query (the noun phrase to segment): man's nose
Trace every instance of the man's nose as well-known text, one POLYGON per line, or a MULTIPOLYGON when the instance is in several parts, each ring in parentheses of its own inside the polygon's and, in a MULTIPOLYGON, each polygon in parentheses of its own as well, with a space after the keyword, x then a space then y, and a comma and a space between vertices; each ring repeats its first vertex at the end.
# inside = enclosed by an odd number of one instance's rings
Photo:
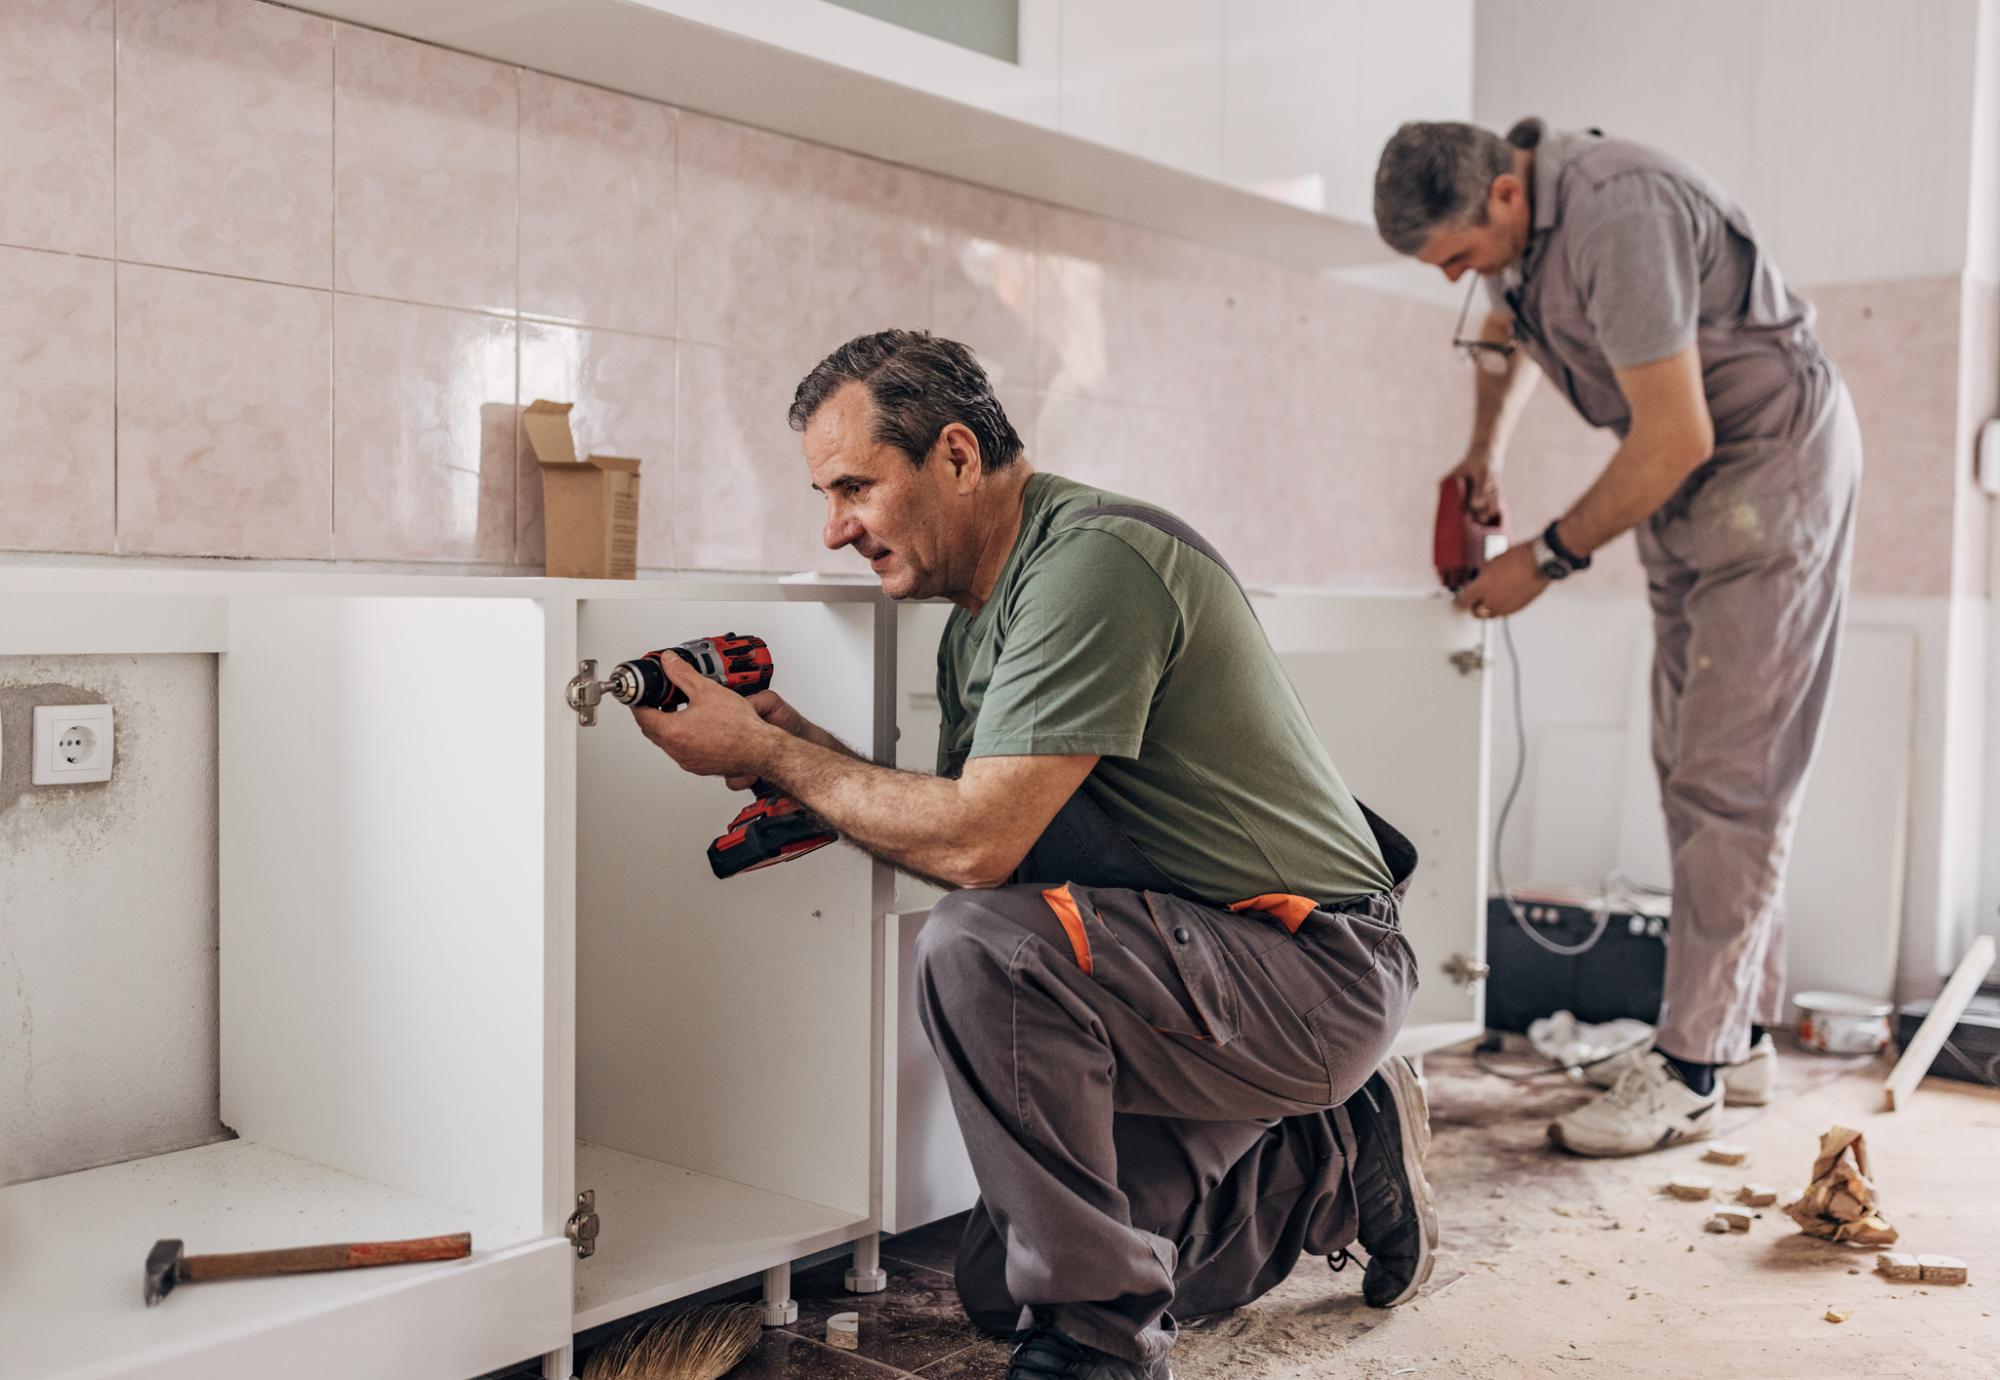
POLYGON ((863 531, 862 526, 850 517, 841 515, 829 515, 823 531, 823 542, 829 550, 838 550, 858 540, 863 531))

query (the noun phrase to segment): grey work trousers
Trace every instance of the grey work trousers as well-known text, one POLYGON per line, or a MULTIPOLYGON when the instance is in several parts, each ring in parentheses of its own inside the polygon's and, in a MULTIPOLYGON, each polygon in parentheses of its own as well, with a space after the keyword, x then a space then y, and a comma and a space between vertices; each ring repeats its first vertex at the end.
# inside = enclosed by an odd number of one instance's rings
POLYGON ((1301 1252, 1332 1253, 1354 1240, 1356 1217, 1350 1174, 1355 1139, 1342 1106, 1387 1055, 1415 985, 1415 961, 1396 925, 1401 889, 1327 910, 1300 903, 1288 914, 1235 912, 1149 889, 1032 884, 951 893, 934 905, 916 949, 916 977, 922 1020, 940 1060, 982 1195, 960 1253, 958 1289, 972 1318, 996 1329, 1015 1327, 1030 1309, 1085 1345, 1149 1365, 1168 1352, 1176 1331, 1171 1309, 1189 1316, 1243 1305, 1285 1278, 1301 1252))
POLYGON ((1817 359, 1799 387, 1781 390, 1752 429, 1771 438, 1723 443, 1703 471, 1638 530, 1655 627, 1653 746, 1671 856, 1673 900, 1658 1048, 1690 1062, 1731 1063, 1748 1056, 1750 1025, 1781 1022, 1786 987, 1782 892, 1798 808, 1828 703, 1851 561, 1862 445, 1850 398, 1830 363, 1817 359))

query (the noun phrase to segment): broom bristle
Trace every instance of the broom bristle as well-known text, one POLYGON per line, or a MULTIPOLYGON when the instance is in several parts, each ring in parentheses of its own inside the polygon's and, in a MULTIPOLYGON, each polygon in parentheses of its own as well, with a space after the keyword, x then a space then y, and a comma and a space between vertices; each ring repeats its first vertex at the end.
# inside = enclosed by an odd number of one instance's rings
POLYGON ((763 1329, 759 1307, 749 1304, 701 1307, 636 1326, 595 1351, 583 1371, 582 1380, 719 1380, 743 1360, 756 1345, 763 1329))

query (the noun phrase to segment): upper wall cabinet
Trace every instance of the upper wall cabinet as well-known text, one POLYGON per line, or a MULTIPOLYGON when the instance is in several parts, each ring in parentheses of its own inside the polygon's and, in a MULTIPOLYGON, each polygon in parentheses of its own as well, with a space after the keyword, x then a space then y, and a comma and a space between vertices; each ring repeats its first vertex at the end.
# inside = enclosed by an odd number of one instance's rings
POLYGON ((304 0, 325 14, 976 183, 1308 267, 1343 267, 1386 259, 1369 216, 1371 174, 1382 140, 1404 119, 1470 117, 1472 0, 1413 0, 1395 7, 1344 0, 899 0, 519 0, 304 0))

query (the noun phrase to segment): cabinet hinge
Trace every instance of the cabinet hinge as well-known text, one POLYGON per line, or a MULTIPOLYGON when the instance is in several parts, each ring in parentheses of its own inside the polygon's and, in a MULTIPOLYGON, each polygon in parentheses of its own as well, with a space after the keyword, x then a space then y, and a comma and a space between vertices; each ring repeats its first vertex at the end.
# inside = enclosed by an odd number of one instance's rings
POLYGON ((576 1211, 569 1217, 564 1230, 564 1235, 574 1243, 578 1259, 593 1256, 600 1231, 600 1218, 596 1211, 594 1190, 583 1190, 578 1194, 576 1211))
POLYGON ((565 704, 576 713, 580 726, 587 727, 595 725, 597 708, 602 698, 602 686, 596 677, 596 662, 593 658, 580 661, 578 674, 571 678, 565 686, 565 704))
POLYGON ((1490 965, 1463 953, 1453 953, 1441 968, 1447 977, 1463 986, 1469 986, 1485 980, 1490 974, 1490 965))

